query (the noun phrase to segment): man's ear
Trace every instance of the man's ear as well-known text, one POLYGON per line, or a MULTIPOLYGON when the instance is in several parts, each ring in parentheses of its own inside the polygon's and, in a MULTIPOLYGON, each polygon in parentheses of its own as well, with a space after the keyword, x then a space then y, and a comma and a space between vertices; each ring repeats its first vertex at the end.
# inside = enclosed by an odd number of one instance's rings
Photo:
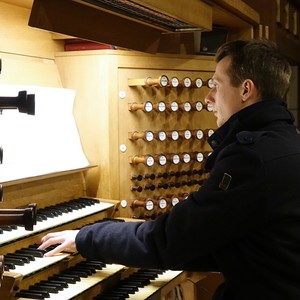
POLYGON ((242 87, 241 94, 242 102, 245 102, 250 99, 252 100, 256 99, 258 95, 257 94, 257 89, 254 84, 252 80, 248 79, 247 79, 242 83, 242 87))

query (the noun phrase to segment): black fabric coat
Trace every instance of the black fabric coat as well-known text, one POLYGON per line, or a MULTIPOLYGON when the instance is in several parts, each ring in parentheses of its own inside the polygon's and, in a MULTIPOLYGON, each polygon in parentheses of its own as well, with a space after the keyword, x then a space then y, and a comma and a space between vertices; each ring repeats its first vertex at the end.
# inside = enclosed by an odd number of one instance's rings
POLYGON ((208 139, 213 151, 205 165, 210 171, 210 176, 199 190, 191 194, 187 200, 176 205, 172 210, 153 221, 130 223, 105 222, 82 228, 76 238, 77 249, 83 256, 109 263, 118 263, 130 266, 198 271, 222 271, 226 281, 224 285, 218 289, 216 299, 229 300, 300 300, 300 136, 293 124, 293 117, 280 100, 273 99, 259 102, 244 109, 234 115, 208 139))

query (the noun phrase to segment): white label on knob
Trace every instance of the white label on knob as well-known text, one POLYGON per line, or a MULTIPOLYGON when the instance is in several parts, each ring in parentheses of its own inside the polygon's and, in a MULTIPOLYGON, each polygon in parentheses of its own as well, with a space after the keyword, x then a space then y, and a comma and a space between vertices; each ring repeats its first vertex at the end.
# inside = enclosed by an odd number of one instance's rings
POLYGON ((198 78, 197 78, 195 82, 195 84, 197 88, 201 88, 203 84, 203 83, 202 79, 198 78))
POLYGON ((177 131, 172 131, 171 134, 172 141, 173 140, 175 141, 179 139, 179 132, 177 131))
POLYGON ((166 86, 168 85, 168 77, 164 75, 162 75, 160 79, 160 82, 161 86, 165 87, 166 86))
POLYGON ((146 132, 146 136, 145 137, 147 141, 153 141, 154 137, 153 133, 151 131, 147 131, 149 132, 146 132))
POLYGON ((159 102, 158 105, 158 111, 162 112, 166 110, 166 106, 164 102, 159 102))
POLYGON ((159 206, 162 210, 163 209, 167 207, 167 201, 164 199, 160 199, 159 202, 159 206))
POLYGON ((173 154, 173 159, 172 160, 174 164, 179 164, 180 160, 180 159, 179 155, 175 154, 174 156, 173 154))
POLYGON ((146 210, 150 210, 148 211, 153 210, 154 206, 154 205, 153 201, 149 200, 146 202, 146 210))
POLYGON ((207 106, 207 111, 212 112, 213 110, 213 105, 210 103, 208 103, 207 106))
POLYGON ((203 109, 203 105, 201 101, 199 101, 197 102, 195 107, 197 111, 201 111, 203 109))
POLYGON ((210 129, 207 134, 209 138, 214 132, 214 130, 212 129, 210 129))
POLYGON ((171 77, 171 83, 173 87, 178 87, 179 83, 179 81, 177 77, 173 77, 172 79, 171 77))
POLYGON ((164 131, 160 131, 158 135, 159 140, 162 141, 166 140, 166 133, 164 131))
POLYGON ((190 87, 191 85, 191 79, 189 77, 185 77, 187 78, 184 78, 183 83, 184 81, 184 86, 186 87, 190 87))
POLYGON ((147 101, 144 106, 145 111, 148 112, 152 111, 153 107, 152 103, 148 101, 147 101))
POLYGON ((184 105, 184 111, 188 112, 191 111, 191 104, 189 102, 185 102, 184 105))
POLYGON ((202 162, 204 158, 204 156, 200 151, 198 154, 197 152, 196 158, 198 162, 202 162))
POLYGON ((147 157, 146 164, 148 166, 153 166, 154 164, 154 158, 152 156, 148 156, 150 157, 147 157))
POLYGON ((183 156, 183 159, 184 163, 189 163, 190 161, 190 155, 187 153, 186 152, 183 156))
POLYGON ((176 111, 178 110, 178 103, 176 102, 172 102, 170 107, 171 111, 175 112, 176 111))
POLYGON ((211 90, 214 86, 214 84, 212 78, 208 80, 208 84, 207 84, 210 89, 211 87, 211 90))
POLYGON ((185 140, 186 138, 187 140, 191 138, 192 136, 191 131, 189 130, 185 130, 184 133, 185 140))
POLYGON ((167 161, 167 160, 166 156, 162 155, 160 156, 159 157, 159 164, 162 165, 166 165, 167 161))
POLYGON ((172 205, 173 206, 174 206, 179 203, 179 199, 176 197, 174 197, 174 199, 173 197, 171 201, 172 205))
POLYGON ((200 129, 201 130, 197 130, 196 135, 197 139, 201 140, 203 138, 204 134, 202 130, 200 129))

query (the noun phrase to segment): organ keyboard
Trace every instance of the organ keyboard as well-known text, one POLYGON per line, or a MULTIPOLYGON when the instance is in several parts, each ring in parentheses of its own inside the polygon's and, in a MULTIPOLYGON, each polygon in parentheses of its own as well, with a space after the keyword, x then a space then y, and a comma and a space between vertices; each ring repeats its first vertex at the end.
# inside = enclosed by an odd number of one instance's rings
MULTIPOLYGON (((101 296, 105 291, 117 288, 120 282, 139 270, 119 265, 105 265, 101 262, 95 261, 86 261, 79 253, 61 253, 52 257, 43 257, 44 252, 51 249, 41 250, 37 249, 41 238, 48 232, 59 231, 69 229, 77 229, 92 223, 104 221, 111 218, 118 219, 118 213, 119 201, 88 197, 84 194, 86 189, 84 177, 85 170, 75 170, 51 175, 8 183, 4 183, 3 195, 4 201, 0 203, 0 208, 13 207, 17 209, 24 207, 34 201, 37 205, 36 218, 37 222, 32 231, 27 231, 21 226, 0 227, 0 252, 4 257, 4 274, 0 291, 0 300, 57 299, 61 300, 74 299, 91 299, 101 296)), ((130 296, 134 299, 148 299, 152 295, 159 299, 168 291, 183 280, 185 273, 181 272, 164 272, 149 282, 130 296), (171 276, 164 280, 162 279, 169 274, 171 276)))

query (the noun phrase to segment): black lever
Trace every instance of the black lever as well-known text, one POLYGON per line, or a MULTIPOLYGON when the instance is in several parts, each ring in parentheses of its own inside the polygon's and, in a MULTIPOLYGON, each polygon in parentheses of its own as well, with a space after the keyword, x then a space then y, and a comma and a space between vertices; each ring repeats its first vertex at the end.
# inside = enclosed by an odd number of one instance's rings
POLYGON ((27 91, 20 91, 16 97, 0 97, 0 109, 16 109, 16 108, 22 113, 26 113, 30 115, 34 115, 35 113, 35 95, 33 94, 28 94, 27 96, 27 91))

